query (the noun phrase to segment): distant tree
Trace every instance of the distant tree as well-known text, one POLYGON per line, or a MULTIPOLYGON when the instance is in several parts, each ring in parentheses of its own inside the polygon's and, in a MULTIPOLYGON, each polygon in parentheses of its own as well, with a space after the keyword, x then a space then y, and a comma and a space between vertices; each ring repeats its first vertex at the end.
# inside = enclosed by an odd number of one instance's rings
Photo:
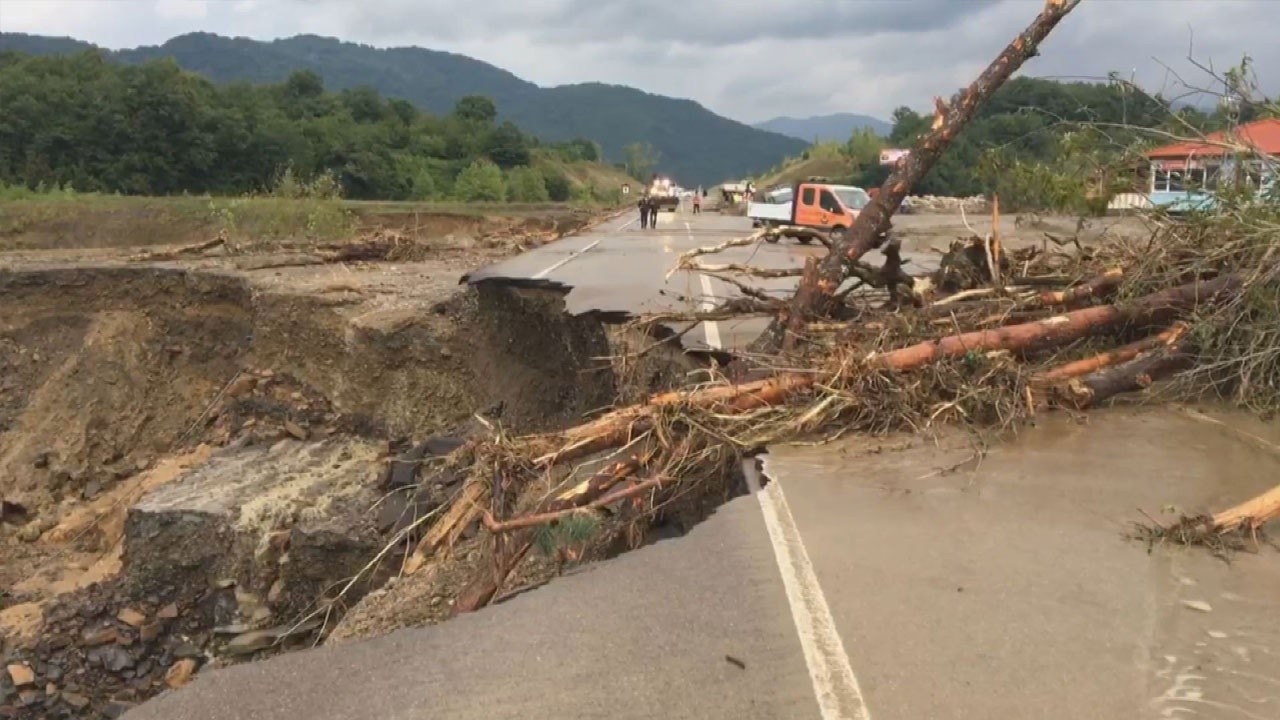
POLYGON ((291 73, 285 82, 285 93, 287 97, 294 99, 314 98, 324 94, 324 86, 322 78, 316 73, 309 70, 299 70, 291 73))
POLYGON ((844 152, 853 162, 856 170, 861 171, 879 164, 880 151, 884 148, 884 141, 871 130, 867 128, 861 128, 854 131, 845 145, 844 152))
POLYGON ((654 147, 647 143, 633 143, 623 147, 624 161, 627 173, 633 177, 647 183, 651 174, 658 164, 660 155, 654 147))
POLYGON ((376 122, 384 118, 385 111, 382 99, 375 89, 368 86, 358 86, 341 92, 342 101, 356 122, 365 123, 376 122))
POLYGON ((455 106, 454 115, 464 120, 485 124, 491 124, 496 120, 497 114, 496 106, 490 98, 476 95, 470 95, 460 99, 455 106))
POLYGON ((502 202, 506 195, 503 175, 498 166, 487 160, 481 159, 473 162, 460 173, 455 183, 454 194, 460 200, 471 202, 502 202))
POLYGON ((570 181, 566 175, 558 171, 545 173, 545 184, 548 194, 550 200, 557 202, 565 202, 570 199, 572 190, 570 181))
POLYGON ((926 118, 907 107, 903 106, 895 109, 892 114, 892 127, 889 138, 890 143, 897 147, 905 147, 911 145, 919 135, 929 128, 930 121, 926 118))
POLYGON ((484 153, 496 164, 501 168, 506 169, 529 164, 531 156, 529 146, 529 141, 513 123, 506 121, 489 133, 484 143, 484 153))

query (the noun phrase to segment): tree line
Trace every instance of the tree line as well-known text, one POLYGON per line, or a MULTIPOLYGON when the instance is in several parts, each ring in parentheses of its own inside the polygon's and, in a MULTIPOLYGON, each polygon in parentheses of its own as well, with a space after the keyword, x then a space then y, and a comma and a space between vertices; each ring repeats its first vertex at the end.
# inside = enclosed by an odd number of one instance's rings
MULTIPOLYGON (((1009 81, 980 109, 936 165, 914 190, 918 194, 961 196, 999 194, 1003 206, 1085 210, 1093 199, 1105 197, 1104 184, 1126 182, 1125 171, 1142 163, 1142 151, 1167 141, 1167 133, 1183 136, 1220 129, 1231 124, 1256 119, 1265 109, 1265 103, 1222 104, 1211 110, 1175 106, 1157 95, 1148 95, 1122 82, 1067 82, 1021 77, 1009 81)), ((810 154, 841 154, 853 170, 839 181, 865 187, 877 187, 885 181, 890 169, 878 163, 881 148, 909 148, 931 125, 932 115, 901 106, 893 112, 890 135, 883 138, 868 130, 856 130, 845 144, 811 148, 810 154)))
POLYGON ((600 161, 600 148, 587 139, 543 144, 509 122, 497 122, 497 107, 486 96, 463 97, 448 115, 428 115, 404 100, 384 98, 368 86, 329 93, 317 74, 299 70, 279 84, 216 84, 162 59, 131 66, 111 63, 96 52, 44 57, 0 52, 0 184, 141 195, 201 194, 230 195, 270 191, 286 172, 295 179, 333 178, 344 196, 352 199, 500 201, 563 201, 571 198, 571 181, 552 162, 600 161))

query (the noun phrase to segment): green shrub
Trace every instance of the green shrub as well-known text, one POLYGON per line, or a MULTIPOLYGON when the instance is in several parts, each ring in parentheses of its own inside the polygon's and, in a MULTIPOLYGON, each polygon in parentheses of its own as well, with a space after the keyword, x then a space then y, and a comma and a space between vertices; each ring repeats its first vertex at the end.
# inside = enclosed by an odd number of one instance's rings
POLYGON ((501 202, 505 199, 506 191, 502 171, 492 162, 481 159, 473 162, 459 174, 455 183, 454 193, 457 199, 468 202, 501 202))
POLYGON ((517 167, 508 171, 506 180, 508 199, 515 202, 547 202, 550 198, 547 184, 541 172, 531 167, 517 167))

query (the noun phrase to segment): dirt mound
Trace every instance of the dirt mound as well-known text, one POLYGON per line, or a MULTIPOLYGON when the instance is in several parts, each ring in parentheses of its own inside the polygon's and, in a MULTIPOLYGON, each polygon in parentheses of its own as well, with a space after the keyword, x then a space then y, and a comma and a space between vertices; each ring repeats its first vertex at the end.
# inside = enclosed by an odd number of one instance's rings
POLYGON ((172 451, 234 373, 251 333, 246 287, 234 280, 158 270, 97 272, 90 270, 10 275, 0 278, 0 289, 9 299, 0 310, 0 370, 5 376, 0 416, 0 495, 38 515, 63 498, 94 498, 113 483, 151 465, 159 456, 172 451))

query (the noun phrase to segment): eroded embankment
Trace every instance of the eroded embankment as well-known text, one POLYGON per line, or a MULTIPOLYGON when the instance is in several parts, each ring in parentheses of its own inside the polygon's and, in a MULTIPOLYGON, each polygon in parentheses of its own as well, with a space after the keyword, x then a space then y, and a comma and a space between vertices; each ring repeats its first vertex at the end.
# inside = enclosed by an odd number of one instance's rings
POLYGON ((595 318, 565 315, 560 292, 487 283, 423 303, 376 309, 260 283, 249 274, 178 267, 101 265, 0 272, 0 494, 5 502, 0 573, 0 623, 6 663, 26 669, 0 678, 0 704, 20 717, 98 717, 184 683, 191 672, 259 652, 312 641, 367 591, 383 582, 392 562, 362 573, 409 508, 417 512, 447 485, 397 505, 385 497, 401 475, 385 461, 430 435, 464 435, 478 422, 520 433, 562 425, 612 401, 616 395, 605 329, 595 318))

